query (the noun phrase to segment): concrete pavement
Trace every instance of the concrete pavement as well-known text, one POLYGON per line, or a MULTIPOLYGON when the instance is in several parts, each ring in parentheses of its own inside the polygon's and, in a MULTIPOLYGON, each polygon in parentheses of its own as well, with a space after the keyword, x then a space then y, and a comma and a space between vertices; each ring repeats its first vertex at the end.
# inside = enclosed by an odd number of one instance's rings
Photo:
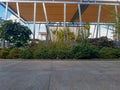
POLYGON ((0 60, 0 90, 120 90, 120 61, 35 61, 37 60, 30 61, 26 61, 8 60, 0 60))

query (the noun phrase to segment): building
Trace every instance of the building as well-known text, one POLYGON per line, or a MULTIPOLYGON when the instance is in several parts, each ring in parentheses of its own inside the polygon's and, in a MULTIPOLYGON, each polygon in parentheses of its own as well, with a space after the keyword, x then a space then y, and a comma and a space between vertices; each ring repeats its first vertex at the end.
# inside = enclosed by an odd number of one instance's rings
POLYGON ((47 31, 47 35, 50 35, 49 26, 54 26, 57 22, 58 24, 58 26, 62 26, 62 27, 66 28, 67 26, 80 27, 88 22, 91 24, 97 25, 97 27, 95 37, 98 37, 99 35, 100 25, 104 24, 107 25, 118 21, 117 15, 120 13, 120 1, 116 0, 112 1, 114 0, 1 0, 0 3, 6 10, 5 11, 5 19, 7 19, 7 12, 9 11, 13 13, 18 19, 20 21, 24 23, 25 24, 31 24, 31 22, 34 26, 33 35, 33 39, 35 39, 35 35, 36 29, 35 25, 40 24, 46 24, 47 27, 48 25, 47 31))

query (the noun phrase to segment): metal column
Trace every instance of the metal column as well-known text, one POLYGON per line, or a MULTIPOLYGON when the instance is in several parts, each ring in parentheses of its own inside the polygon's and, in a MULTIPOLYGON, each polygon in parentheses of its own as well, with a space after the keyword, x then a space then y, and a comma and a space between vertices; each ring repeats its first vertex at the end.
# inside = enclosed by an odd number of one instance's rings
POLYGON ((48 19, 46 10, 45 3, 43 3, 43 8, 46 21, 47 25, 48 23, 48 19))
POLYGON ((47 14, 45 4, 43 1, 42 5, 43 3, 43 9, 46 21, 47 26, 46 24, 47 35, 47 39, 46 37, 47 43, 50 39, 51 40, 50 32, 49 27, 47 14))
POLYGON ((8 2, 6 2, 5 14, 5 20, 7 20, 8 12, 8 2))
POLYGON ((16 5, 18 17, 18 22, 20 22, 20 13, 19 8, 19 4, 20 3, 16 2, 16 5))
MULTIPOLYGON (((83 36, 82 24, 82 18, 81 11, 81 7, 79 3, 78 5, 78 10, 80 23, 80 30, 82 30, 82 34, 83 36)), ((79 29, 78 31, 78 36, 79 34, 79 29)))
POLYGON ((98 18, 97 29, 96 34, 96 38, 98 38, 98 33, 100 29, 100 21, 101 9, 101 5, 99 5, 98 14, 98 18))
POLYGON ((82 26, 82 17, 81 12, 81 8, 80 4, 78 4, 78 8, 79 14, 80 26, 82 26))
POLYGON ((34 2, 34 15, 33 19, 34 17, 33 29, 33 40, 35 40, 35 34, 36 24, 35 26, 36 22, 36 2, 34 2))
POLYGON ((64 42, 67 38, 67 34, 66 29, 66 3, 64 3, 64 42))
MULTIPOLYGON (((117 26, 119 21, 118 18, 118 10, 116 5, 115 4, 115 9, 116 21, 117 26)), ((116 33, 117 37, 117 41, 119 41, 118 28, 115 27, 115 28, 117 32, 116 33)))

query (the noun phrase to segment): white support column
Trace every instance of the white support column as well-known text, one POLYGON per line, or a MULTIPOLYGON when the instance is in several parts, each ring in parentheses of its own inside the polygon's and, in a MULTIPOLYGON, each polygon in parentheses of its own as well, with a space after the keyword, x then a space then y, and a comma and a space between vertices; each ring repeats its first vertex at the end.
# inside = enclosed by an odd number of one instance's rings
POLYGON ((96 34, 96 38, 98 38, 98 33, 100 29, 100 22, 101 10, 101 5, 99 5, 98 12, 98 18, 97 29, 96 34))
POLYGON ((64 3, 64 42, 67 38, 67 34, 66 29, 66 3, 64 3))
MULTIPOLYGON (((116 5, 115 6, 115 11, 116 19, 116 23, 117 25, 119 21, 118 18, 118 9, 116 5)), ((118 32, 116 33, 117 37, 117 41, 119 41, 119 37, 118 32)), ((116 27, 115 29, 117 29, 116 27)))
POLYGON ((18 22, 20 22, 20 13, 19 8, 19 4, 20 3, 16 2, 17 13, 18 17, 18 22))
POLYGON ((47 13, 44 1, 42 4, 43 4, 43 9, 46 21, 46 25, 47 23, 46 27, 47 33, 47 38, 46 36, 47 43, 50 39, 51 41, 50 31, 48 21, 47 13))
POLYGON ((116 21, 118 24, 118 9, 116 5, 115 4, 115 9, 116 21))
MULTIPOLYGON (((80 31, 82 28, 82 20, 81 7, 79 3, 78 6, 78 10, 79 14, 80 26, 80 31)), ((83 29, 82 31, 82 36, 83 34, 83 29)), ((79 35, 79 31, 78 29, 78 33, 79 35)))
POLYGON ((47 25, 48 23, 48 19, 46 9, 44 1, 43 3, 43 8, 46 21, 47 25))
POLYGON ((79 3, 78 6, 78 10, 79 14, 80 26, 82 26, 82 18, 81 11, 81 7, 79 3))
POLYGON ((36 22, 36 2, 34 2, 34 15, 33 20, 34 18, 33 29, 33 40, 35 40, 35 34, 36 24, 35 26, 36 22))
POLYGON ((7 20, 8 12, 8 2, 6 2, 5 14, 5 20, 7 20))

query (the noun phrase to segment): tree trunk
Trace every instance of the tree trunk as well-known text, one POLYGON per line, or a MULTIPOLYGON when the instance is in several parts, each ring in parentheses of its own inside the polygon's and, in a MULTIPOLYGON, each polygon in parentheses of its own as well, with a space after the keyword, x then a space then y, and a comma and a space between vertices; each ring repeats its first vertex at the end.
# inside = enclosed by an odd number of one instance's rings
POLYGON ((47 42, 51 41, 51 39, 50 30, 48 25, 46 25, 46 29, 47 35, 46 40, 47 42))

